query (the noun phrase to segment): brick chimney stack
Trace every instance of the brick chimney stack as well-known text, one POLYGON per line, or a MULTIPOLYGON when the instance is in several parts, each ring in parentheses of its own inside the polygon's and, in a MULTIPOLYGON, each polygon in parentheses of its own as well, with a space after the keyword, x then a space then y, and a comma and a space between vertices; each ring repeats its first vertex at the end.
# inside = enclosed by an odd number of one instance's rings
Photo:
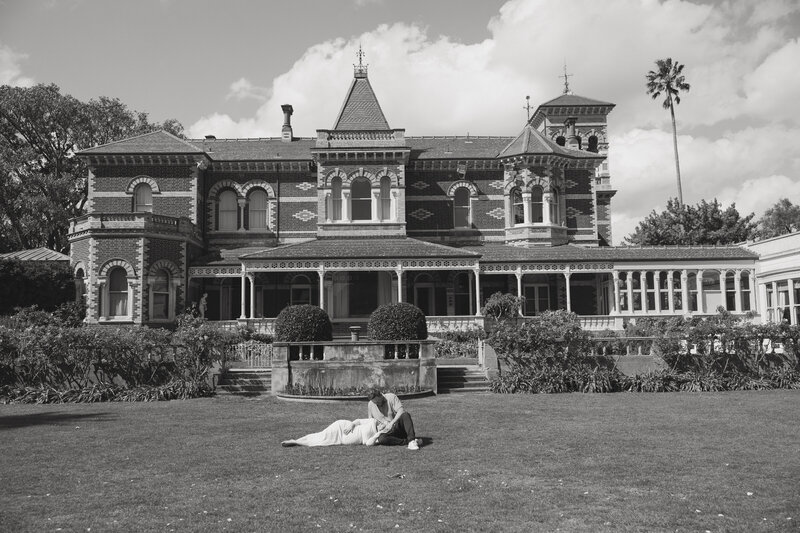
POLYGON ((284 116, 284 122, 282 128, 282 142, 291 142, 293 139, 293 132, 291 124, 291 116, 293 113, 293 109, 292 105, 286 104, 281 106, 284 116))

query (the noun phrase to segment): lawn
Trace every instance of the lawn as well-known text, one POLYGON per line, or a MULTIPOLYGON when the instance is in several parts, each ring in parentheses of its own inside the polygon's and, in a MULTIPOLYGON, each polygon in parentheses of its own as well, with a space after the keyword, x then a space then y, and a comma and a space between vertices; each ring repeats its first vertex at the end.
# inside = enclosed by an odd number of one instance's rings
POLYGON ((307 403, 229 398, 154 403, 51 406, 0 406, 0 531, 14 531, 372 531, 797 531, 800 520, 800 391, 582 395, 450 395, 405 401, 426 444, 420 451, 383 447, 281 448, 280 440, 319 430, 335 419, 364 417, 365 403, 307 403))

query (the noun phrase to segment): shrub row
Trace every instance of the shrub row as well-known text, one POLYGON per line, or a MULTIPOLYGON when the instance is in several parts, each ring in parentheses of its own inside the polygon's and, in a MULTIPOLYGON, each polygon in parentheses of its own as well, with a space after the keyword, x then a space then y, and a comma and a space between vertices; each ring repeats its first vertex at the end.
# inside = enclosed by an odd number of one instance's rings
POLYGON ((15 308, 36 305, 48 311, 52 310, 64 303, 74 300, 75 294, 75 285, 73 279, 73 274, 68 264, 64 263, 20 261, 15 259, 10 260, 0 259, 0 287, 3 287, 3 294, 0 300, 0 315, 10 314, 15 308))
POLYGON ((746 390, 780 388, 800 388, 800 365, 797 358, 800 345, 800 327, 786 324, 753 324, 724 312, 709 319, 689 319, 677 318, 640 320, 620 334, 608 332, 601 335, 602 341, 582 330, 577 315, 563 311, 545 313, 533 320, 520 324, 502 320, 487 341, 494 347, 506 369, 491 383, 495 392, 581 392, 746 390), (668 369, 632 377, 622 375, 615 367, 613 358, 595 355, 611 342, 622 346, 631 341, 638 344, 640 337, 651 337, 652 353, 663 359, 668 369), (782 350, 773 349, 778 343, 782 350))
POLYGON ((213 364, 222 360, 232 344, 240 340, 239 335, 220 330, 201 322, 190 327, 180 327, 174 332, 144 327, 111 328, 106 326, 77 328, 52 325, 11 328, 0 326, 0 401, 35 401, 40 402, 174 399, 202 396, 210 393, 209 373, 213 364))

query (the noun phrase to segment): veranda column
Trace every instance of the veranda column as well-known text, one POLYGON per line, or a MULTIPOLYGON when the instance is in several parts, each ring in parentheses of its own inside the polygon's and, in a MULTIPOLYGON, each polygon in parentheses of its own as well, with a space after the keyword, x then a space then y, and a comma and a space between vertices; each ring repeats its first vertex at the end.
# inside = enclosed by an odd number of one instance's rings
POLYGON ((566 309, 569 313, 571 310, 571 299, 570 280, 571 272, 564 272, 565 281, 566 285, 566 309))
MULTIPOLYGON (((517 282, 517 294, 518 298, 522 299, 522 279, 523 275, 521 271, 521 268, 517 268, 517 270, 515 274, 517 282)), ((518 310, 518 314, 523 317, 523 305, 521 304, 518 310)))
POLYGON ((371 201, 371 222, 378 222, 380 219, 378 211, 378 208, 380 204, 380 191, 372 191, 371 196, 372 196, 371 201))
POLYGON ((324 280, 325 274, 324 265, 320 264, 317 271, 319 278, 319 305, 321 309, 326 310, 325 301, 325 291, 324 280))
POLYGON ((621 313, 620 312, 620 295, 619 278, 619 274, 615 269, 612 273, 613 287, 614 307, 613 311, 617 314, 621 313))
POLYGON ((667 281, 668 301, 668 307, 671 314, 675 311, 674 306, 674 271, 667 271, 668 277, 667 281))
POLYGON ((734 274, 735 303, 735 311, 739 314, 742 310, 742 305, 741 282, 741 275, 742 271, 739 269, 737 269, 734 274))
POLYGON ((532 196, 530 192, 522 192, 521 195, 523 203, 524 224, 531 224, 531 196, 532 196))
POLYGON ((240 319, 246 319, 246 309, 245 305, 246 295, 246 271, 244 265, 242 265, 241 282, 241 299, 240 306, 241 310, 240 315, 240 319))
POLYGON ((688 280, 688 271, 685 269, 681 271, 681 284, 682 306, 682 310, 685 314, 689 312, 690 307, 689 303, 688 280))
POLYGON ((770 312, 771 317, 771 321, 780 322, 781 317, 778 314, 778 304, 779 300, 777 288, 777 282, 773 281, 771 284, 772 290, 772 301, 767 303, 771 303, 771 307, 774 311, 770 312))
POLYGON ((626 271, 626 291, 628 303, 627 304, 628 307, 627 310, 630 314, 634 311, 633 296, 632 271, 626 271))
POLYGON ((480 276, 480 271, 479 267, 475 267, 474 271, 475 285, 474 283, 475 291, 475 301, 476 309, 475 316, 481 316, 480 303, 480 286, 479 282, 480 276))
POLYGON ((342 220, 347 222, 351 222, 350 213, 351 212, 350 199, 351 194, 349 190, 345 192, 343 189, 342 194, 342 220))
POLYGON ((640 295, 642 311, 644 313, 648 313, 647 296, 647 280, 646 271, 640 271, 640 295))
POLYGON ((255 310, 256 301, 255 294, 255 274, 248 274, 247 277, 250 283, 250 319, 255 318, 256 315, 255 310))
POLYGON ((704 271, 700 269, 697 273, 696 278, 697 302, 698 313, 705 313, 705 309, 703 293, 702 284, 704 271))
POLYGON ((395 270, 397 277, 398 299, 398 303, 403 302, 403 282, 402 284, 403 276, 403 271, 402 266, 398 265, 395 270))
POLYGON ((653 276, 654 282, 654 289, 655 309, 656 313, 660 314, 661 310, 661 302, 660 297, 661 293, 660 280, 660 271, 655 271, 653 276))
POLYGON ((795 325, 796 323, 796 318, 794 308, 795 304, 794 297, 793 285, 793 281, 791 278, 787 279, 788 297, 789 299, 788 303, 789 307, 790 324, 795 325))

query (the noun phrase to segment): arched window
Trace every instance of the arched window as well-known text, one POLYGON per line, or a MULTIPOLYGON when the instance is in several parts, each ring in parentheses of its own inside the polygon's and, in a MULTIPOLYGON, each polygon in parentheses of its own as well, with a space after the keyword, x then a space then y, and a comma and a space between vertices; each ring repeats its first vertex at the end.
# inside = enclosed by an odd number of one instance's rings
POLYGON ((543 192, 542 188, 537 186, 538 187, 533 187, 531 197, 531 223, 539 223, 543 222, 543 192))
POLYGON ((268 209, 268 197, 266 192, 260 189, 255 189, 248 195, 248 207, 249 211, 248 220, 250 230, 262 230, 268 227, 267 221, 268 209))
POLYGON ((391 220, 391 178, 388 176, 382 176, 380 183, 380 220, 391 220))
POLYGON ((342 182, 341 178, 337 176, 332 179, 331 184, 331 217, 330 215, 331 220, 342 220, 342 182))
POLYGON ((231 190, 223 190, 219 196, 219 210, 218 229, 221 231, 235 231, 238 226, 238 207, 237 196, 235 192, 231 190))
POLYGON ((290 299, 291 305, 311 304, 311 292, 312 288, 308 277, 304 275, 297 275, 292 278, 291 286, 290 299))
POLYGON ((134 212, 153 212, 152 199, 152 190, 149 184, 145 183, 139 183, 134 190, 134 212))
MULTIPOLYGON (((743 271, 741 274, 740 284, 741 292, 741 301, 742 305, 741 310, 744 311, 751 311, 751 296, 750 279, 750 275, 748 271, 743 271)), ((797 302, 799 301, 795 300, 797 302)))
POLYGON ((560 204, 559 193, 557 189, 553 189, 550 195, 550 222, 554 224, 561 225, 561 219, 559 209, 560 204))
POLYGON ((85 273, 82 268, 78 268, 75 274, 75 302, 81 302, 85 296, 86 292, 85 279, 85 273))
POLYGON ((725 295, 726 309, 730 311, 734 311, 736 307, 735 273, 733 271, 729 271, 724 274, 723 283, 724 283, 725 295))
POLYGON ((113 318, 127 317, 129 315, 128 308, 128 288, 127 273, 124 268, 118 266, 112 268, 108 274, 108 317, 113 318))
POLYGON ((470 227, 470 191, 465 187, 459 187, 454 193, 454 227, 459 228, 463 228, 470 227))
POLYGON ((352 220, 356 221, 371 220, 372 216, 371 197, 371 183, 367 178, 361 177, 354 180, 351 185, 351 196, 352 220))
POLYGON ((519 189, 514 189, 511 194, 512 204, 512 216, 514 225, 525 224, 524 215, 524 208, 523 199, 521 193, 519 189))
POLYGON ((151 319, 156 320, 170 320, 170 277, 169 272, 165 269, 159 269, 151 281, 151 296, 152 300, 151 307, 151 319))
POLYGON ((558 136, 556 139, 556 143, 561 146, 565 146, 565 141, 566 143, 565 137, 561 136, 558 136))
POLYGON ((598 140, 597 136, 593 135, 588 138, 588 146, 587 151, 597 153, 598 151, 598 140))

